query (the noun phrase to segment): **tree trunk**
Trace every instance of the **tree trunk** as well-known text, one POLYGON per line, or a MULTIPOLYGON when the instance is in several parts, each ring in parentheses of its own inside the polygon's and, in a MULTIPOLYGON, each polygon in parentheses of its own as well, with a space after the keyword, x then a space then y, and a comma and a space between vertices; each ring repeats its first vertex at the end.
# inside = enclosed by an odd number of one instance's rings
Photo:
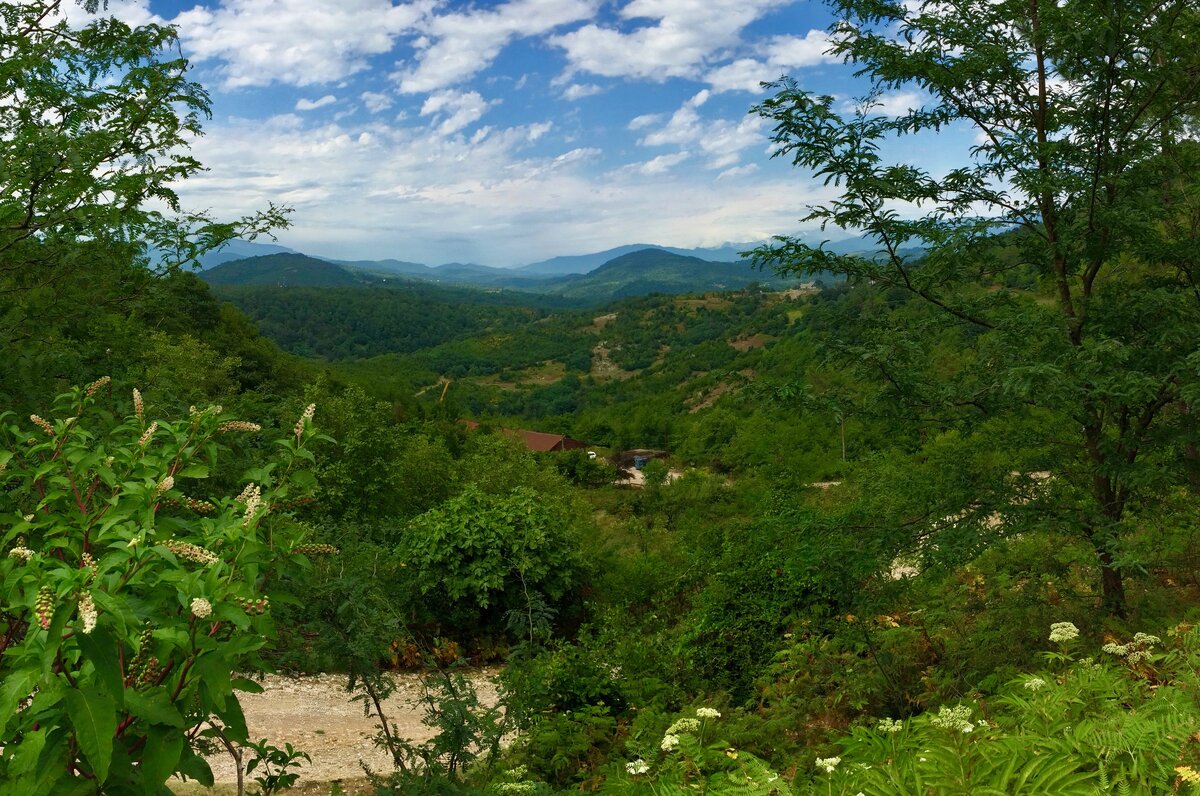
POLYGON ((1123 619, 1127 614, 1127 605, 1122 572, 1118 567, 1114 566, 1111 552, 1103 545, 1096 545, 1101 568, 1101 596, 1102 608, 1111 615, 1123 619))

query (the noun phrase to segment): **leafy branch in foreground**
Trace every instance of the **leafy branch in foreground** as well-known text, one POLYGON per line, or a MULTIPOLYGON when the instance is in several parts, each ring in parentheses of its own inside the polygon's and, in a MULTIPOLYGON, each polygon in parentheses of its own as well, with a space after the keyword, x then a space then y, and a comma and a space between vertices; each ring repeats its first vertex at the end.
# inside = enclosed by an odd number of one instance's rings
POLYGON ((0 781, 3 791, 36 795, 111 792, 164 793, 164 782, 174 774, 212 784, 211 770, 196 750, 202 738, 219 737, 245 745, 248 735, 235 690, 256 690, 256 685, 233 675, 263 669, 258 653, 272 634, 270 607, 274 579, 306 561, 294 549, 296 533, 286 507, 311 487, 309 441, 314 435, 309 410, 290 435, 276 442, 278 458, 246 473, 238 496, 207 494, 204 483, 220 464, 230 436, 258 432, 259 426, 224 416, 219 406, 193 410, 186 419, 151 421, 139 393, 134 390, 132 414, 116 416, 107 378, 57 397, 52 411, 19 425, 9 412, 0 416, 0 588, 0 781))

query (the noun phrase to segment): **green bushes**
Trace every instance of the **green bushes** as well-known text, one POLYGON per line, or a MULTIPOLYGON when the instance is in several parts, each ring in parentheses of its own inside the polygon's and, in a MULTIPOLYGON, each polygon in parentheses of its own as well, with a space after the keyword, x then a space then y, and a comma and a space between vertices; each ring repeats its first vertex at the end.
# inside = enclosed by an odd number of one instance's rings
POLYGON ((4 791, 29 795, 107 792, 158 793, 173 773, 211 783, 211 771, 195 749, 200 738, 216 736, 236 744, 249 742, 235 691, 258 688, 233 674, 261 669, 260 651, 272 633, 270 609, 276 577, 299 566, 296 529, 289 523, 287 506, 307 492, 311 406, 290 436, 277 442, 278 459, 245 473, 238 497, 207 493, 205 482, 224 462, 227 435, 254 433, 259 427, 222 415, 219 407, 195 410, 185 419, 151 421, 136 390, 132 414, 115 416, 106 378, 58 397, 48 417, 30 416, 31 426, 16 423, 11 414, 0 415, 0 516, 6 517, 0 566, 0 747, 0 785, 4 791))
POLYGON ((1200 776, 1200 740, 1194 736, 1200 725, 1197 668, 1200 663, 1200 633, 1185 625, 1174 630, 1163 651, 1158 638, 1138 633, 1130 643, 1107 643, 1098 658, 1073 659, 1071 633, 1060 633, 1062 652, 1046 654, 1049 670, 1016 678, 995 697, 945 706, 908 721, 885 719, 859 729, 840 742, 840 751, 800 793, 853 795, 861 791, 882 796, 931 793, 1060 794, 1124 793, 1153 794, 1192 792, 1200 776))

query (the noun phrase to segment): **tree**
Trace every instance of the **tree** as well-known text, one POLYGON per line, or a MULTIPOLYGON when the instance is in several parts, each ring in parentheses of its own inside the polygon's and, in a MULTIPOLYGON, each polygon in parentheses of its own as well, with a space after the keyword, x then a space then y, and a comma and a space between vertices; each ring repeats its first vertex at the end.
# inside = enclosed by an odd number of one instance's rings
MULTIPOLYGON (((12 260, 27 242, 100 241, 112 245, 156 246, 171 265, 185 262, 238 234, 253 235, 285 221, 276 207, 233 224, 216 224, 206 214, 189 214, 168 218, 163 211, 179 213, 180 205, 173 186, 202 170, 201 164, 187 153, 189 139, 202 134, 201 120, 210 114, 209 98, 202 86, 187 79, 188 62, 170 55, 178 40, 174 27, 152 24, 134 27, 102 14, 80 29, 70 26, 61 0, 0 3, 0 137, 0 254, 8 271, 12 260)), ((83 0, 78 4, 91 13, 97 12, 100 0, 83 0)))
POLYGON ((1200 193, 1193 179, 1200 156, 1194 141, 1200 97, 1200 10, 1192 0, 971 0, 913 3, 888 0, 836 0, 831 52, 852 64, 871 87, 854 112, 843 115, 835 99, 806 92, 788 78, 771 85, 779 93, 753 110, 773 123, 777 153, 841 189, 836 201, 812 209, 807 219, 867 233, 880 249, 874 260, 843 256, 784 237, 755 251, 756 260, 789 274, 833 271, 854 281, 902 291, 937 311, 936 318, 889 326, 871 362, 925 421, 975 431, 1000 418, 1027 420, 1024 432, 1002 440, 977 433, 963 438, 1008 453, 1024 469, 996 488, 1010 497, 989 506, 977 501, 928 519, 914 540, 937 526, 972 524, 984 539, 998 511, 1011 531, 1036 508, 1039 522, 1079 532, 1094 547, 1106 610, 1119 615, 1126 610, 1121 542, 1152 497, 1183 480, 1177 450, 1196 436, 1191 408, 1199 385, 1195 341, 1200 330, 1200 193), (893 137, 967 127, 977 134, 969 162, 944 174, 884 159, 884 148, 893 137), (943 386, 914 398, 924 356, 950 333, 966 352, 950 371, 936 374, 943 386), (880 112, 885 91, 917 90, 924 106, 895 117, 880 112), (1037 487, 1023 466, 1036 464, 1039 452, 1053 479, 1037 487), (1032 275, 1036 288, 1020 288, 1013 271, 1032 275), (917 356, 889 361, 888 353, 904 350, 917 356))

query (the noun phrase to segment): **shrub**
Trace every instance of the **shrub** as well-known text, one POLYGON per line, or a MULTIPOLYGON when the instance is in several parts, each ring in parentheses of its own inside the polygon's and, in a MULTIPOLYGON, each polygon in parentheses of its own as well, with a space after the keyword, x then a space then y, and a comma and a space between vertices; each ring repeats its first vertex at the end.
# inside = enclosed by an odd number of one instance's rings
POLYGON ((195 747, 204 735, 218 735, 243 745, 249 739, 235 690, 255 690, 257 686, 232 675, 262 668, 258 655, 272 631, 269 612, 273 577, 299 563, 286 507, 312 484, 305 444, 312 436, 310 406, 291 436, 276 442, 280 459, 246 473, 240 496, 202 496, 203 481, 219 465, 227 435, 258 431, 258 426, 225 418, 218 407, 192 411, 185 420, 149 422, 139 394, 134 394, 134 413, 122 419, 98 403, 108 379, 59 396, 48 419, 33 415, 31 432, 8 413, 0 416, 0 513, 5 554, 0 560, 0 791, 30 795, 105 792, 157 792, 173 773, 211 784, 213 775, 195 747))

